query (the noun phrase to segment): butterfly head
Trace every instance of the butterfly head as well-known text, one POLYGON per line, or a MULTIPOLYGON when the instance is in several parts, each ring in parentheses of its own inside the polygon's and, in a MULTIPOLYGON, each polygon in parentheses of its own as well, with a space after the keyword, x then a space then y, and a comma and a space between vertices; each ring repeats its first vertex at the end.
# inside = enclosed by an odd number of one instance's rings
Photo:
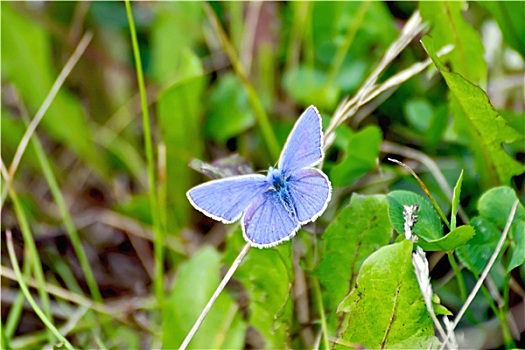
POLYGON ((284 180, 283 174, 280 170, 276 168, 270 167, 268 173, 267 177, 268 181, 272 186, 273 190, 279 191, 284 185, 284 180))

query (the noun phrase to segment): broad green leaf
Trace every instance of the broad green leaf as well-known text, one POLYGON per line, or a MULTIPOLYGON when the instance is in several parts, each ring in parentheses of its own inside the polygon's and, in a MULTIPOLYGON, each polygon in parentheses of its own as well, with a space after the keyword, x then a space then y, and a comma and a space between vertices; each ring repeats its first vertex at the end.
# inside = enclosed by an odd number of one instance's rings
MULTIPOLYGON (((517 198, 517 193, 511 188, 506 186, 502 186, 491 189, 483 194, 478 201, 478 206, 479 215, 485 220, 489 221, 496 226, 499 230, 503 230, 511 213, 512 206, 517 198)), ((510 260, 507 267, 507 272, 520 265, 525 262, 525 243, 523 238, 525 230, 525 209, 521 201, 518 205, 510 231, 510 245, 509 250, 510 260)))
POLYGON ((512 240, 511 241, 509 250, 511 258, 507 268, 507 273, 509 273, 515 268, 525 263, 525 220, 520 220, 514 224, 513 229, 511 233, 512 240))
POLYGON ((433 115, 433 111, 431 103, 427 99, 421 98, 415 98, 410 100, 404 105, 404 109, 405 115, 408 121, 416 130, 420 132, 424 132, 428 131, 433 115))
POLYGON ((458 211, 460 200, 461 189, 463 178, 463 170, 462 170, 454 188, 451 209, 451 219, 450 221, 452 230, 456 228, 456 216, 458 211))
POLYGON ((174 220, 177 228, 187 224, 190 207, 185 194, 190 187, 195 184, 196 173, 187 166, 192 158, 200 158, 204 147, 204 143, 201 133, 202 105, 200 100, 204 91, 204 81, 200 77, 188 83, 172 88, 162 96, 157 105, 163 140, 166 144, 168 208, 172 210, 170 214, 174 220))
POLYGON ((508 184, 512 176, 521 174, 525 171, 525 167, 510 156, 503 148, 503 144, 517 141, 523 138, 521 134, 511 127, 507 123, 497 112, 491 104, 485 92, 456 72, 448 72, 439 59, 435 54, 433 40, 427 36, 422 39, 425 49, 440 71, 457 102, 470 128, 471 133, 476 148, 472 150, 483 159, 485 167, 478 169, 488 176, 488 182, 492 184, 508 184))
POLYGON ((476 234, 468 243, 460 247, 456 251, 457 255, 461 262, 471 271, 478 275, 482 272, 494 250, 501 235, 501 231, 492 223, 488 220, 482 217, 476 217, 470 220, 470 224, 475 228, 476 234))
MULTIPOLYGON (((25 123, 19 118, 14 117, 8 110, 2 108, 0 121, 1 125, 0 133, 1 131, 2 161, 8 166, 12 161, 19 143, 23 136, 26 129, 25 123)), ((35 153, 33 147, 28 147, 25 152, 21 161, 20 166, 29 166, 34 171, 40 169, 39 163, 35 153)))
MULTIPOLYGON (((477 207, 480 216, 493 222, 498 228, 503 229, 509 217, 514 202, 517 198, 516 192, 512 188, 505 186, 500 186, 486 191, 479 199, 477 207)), ((514 222, 521 220, 525 220, 525 209, 522 203, 520 201, 514 218, 514 222)))
POLYGON ((349 138, 344 158, 331 169, 330 176, 333 186, 337 186, 342 187, 347 186, 353 183, 362 176, 376 167, 376 160, 379 154, 379 148, 382 138, 381 130, 376 126, 368 126, 353 135, 349 138))
POLYGON ((305 66, 299 66, 296 70, 286 72, 283 79, 284 81, 284 86, 287 92, 297 104, 308 105, 312 104, 322 110, 327 109, 332 109, 336 104, 341 90, 335 85, 329 85, 328 87, 325 83, 327 79, 327 73, 323 71, 305 66))
POLYGON ((340 305, 338 312, 344 312, 345 323, 342 328, 342 337, 345 341, 368 348, 428 348, 434 335, 433 323, 427 310, 415 275, 412 263, 412 243, 406 239, 401 242, 382 247, 371 255, 364 261, 357 277, 356 286, 340 305))
POLYGON ((387 196, 390 220, 394 228, 400 235, 404 235, 404 223, 403 210, 405 205, 412 205, 417 204, 419 207, 419 211, 417 212, 418 220, 413 228, 413 233, 427 241, 431 241, 443 238, 443 228, 440 219, 438 215, 430 203, 425 199, 416 193, 407 191, 399 190, 401 191, 392 191, 387 196))
POLYGON ((448 117, 448 110, 447 105, 443 104, 433 108, 433 114, 427 134, 425 135, 427 142, 427 147, 434 148, 441 139, 447 127, 449 118, 448 117))
POLYGON ((315 272, 325 289, 324 294, 327 298, 330 309, 335 310, 345 295, 349 293, 350 287, 354 285, 356 276, 363 260, 380 247, 387 244, 390 240, 392 235, 392 229, 389 221, 386 197, 382 195, 365 196, 354 193, 348 206, 341 210, 335 219, 328 227, 322 236, 324 241, 322 258, 315 272))
MULTIPOLYGON (((7 3, 2 6, 1 16, 2 24, 2 79, 5 79, 16 87, 28 109, 29 115, 34 116, 50 90, 58 74, 58 70, 63 67, 55 67, 52 62, 52 41, 47 30, 28 18, 19 14, 7 3)), ((105 173, 106 165, 101 152, 96 151, 92 141, 92 135, 84 114, 82 105, 63 86, 53 101, 41 122, 41 127, 55 140, 65 145, 100 173, 105 173)))
POLYGON ((157 4, 154 8, 155 10, 155 21, 151 32, 152 38, 152 74, 155 80, 164 84, 169 83, 174 83, 194 76, 201 73, 200 65, 197 61, 193 66, 188 65, 187 52, 193 46, 197 45, 202 35, 201 27, 201 23, 203 15, 201 5, 197 3, 187 2, 166 2, 157 4))
MULTIPOLYGON (((163 317, 163 348, 172 349, 178 348, 212 295, 220 282, 221 255, 211 247, 204 247, 187 262, 180 266, 177 278, 162 313, 163 317)), ((200 349, 229 349, 234 348, 239 349, 244 348, 244 338, 246 326, 242 319, 238 306, 224 290, 213 306, 188 347, 200 349)))
MULTIPOLYGON (((292 257, 292 245, 290 241, 270 249, 263 249, 251 248, 233 277, 236 280, 240 281, 246 290, 248 298, 248 322, 262 337, 264 344, 257 344, 257 347, 263 347, 267 349, 278 348, 290 348, 290 332, 293 302, 291 296, 293 276, 292 257)), ((225 260, 230 265, 246 243, 242 237, 242 233, 240 227, 229 236, 225 260)))
MULTIPOLYGON (((512 127, 522 135, 525 135, 525 114, 524 112, 520 112, 505 110, 501 110, 499 111, 502 117, 507 121, 508 125, 512 127)), ((523 144, 522 147, 523 149, 523 144)))
POLYGON ((325 65, 333 64, 334 55, 343 43, 346 36, 354 30, 353 25, 358 24, 359 26, 351 43, 350 50, 343 64, 343 68, 352 61, 354 57, 364 57, 369 63, 371 54, 378 55, 396 38, 398 31, 392 16, 385 3, 373 2, 366 4, 366 11, 360 22, 356 22, 363 3, 359 2, 320 2, 312 2, 311 25, 311 33, 313 41, 313 48, 316 53, 316 58, 325 65))
POLYGON ((221 143, 225 143, 230 138, 238 135, 255 124, 255 120, 251 110, 246 92, 241 83, 235 75, 230 74, 221 77, 211 92, 207 117, 204 126, 204 131, 207 136, 221 143))
POLYGON ((443 251, 447 252, 456 249, 456 248, 465 244, 475 235, 475 231, 473 227, 468 225, 464 225, 455 228, 442 238, 434 240, 428 241, 421 238, 418 240, 417 244, 422 247, 426 251, 443 251))
POLYGON ((434 39, 435 47, 439 49, 449 44, 453 44, 454 48, 452 52, 446 56, 450 58, 453 70, 461 75, 468 80, 477 84, 485 84, 487 72, 487 65, 483 58, 484 50, 480 35, 476 32, 462 16, 461 9, 464 3, 459 1, 454 2, 448 1, 423 1, 419 3, 419 7, 423 20, 429 22, 431 26, 430 34, 434 39))
POLYGON ((204 143, 202 135, 203 97, 206 81, 200 59, 193 51, 192 46, 197 46, 199 20, 202 15, 202 8, 200 4, 188 2, 175 2, 173 3, 163 3, 159 6, 156 20, 153 25, 152 34, 152 49, 153 75, 157 83, 169 86, 160 94, 157 106, 157 110, 162 140, 166 146, 166 180, 168 229, 177 229, 187 224, 191 208, 184 193, 196 182, 197 174, 187 166, 192 158, 202 158, 204 143))
POLYGON ((497 22, 507 43, 525 58, 525 26, 523 25, 525 22, 525 13, 523 5, 523 2, 517 1, 480 1, 479 4, 489 10, 491 14, 497 22))

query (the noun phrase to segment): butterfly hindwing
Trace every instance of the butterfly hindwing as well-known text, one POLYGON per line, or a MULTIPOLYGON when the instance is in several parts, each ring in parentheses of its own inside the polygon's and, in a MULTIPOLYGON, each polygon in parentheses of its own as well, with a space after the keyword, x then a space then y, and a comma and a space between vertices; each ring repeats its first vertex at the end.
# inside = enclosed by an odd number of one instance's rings
POLYGON ((242 214, 247 208, 268 186, 266 177, 258 174, 231 177, 210 181, 195 187, 187 192, 187 198, 195 208, 214 219, 226 223, 231 223, 239 219, 242 214))
POLYGON ((284 174, 289 174, 296 170, 313 166, 319 163, 324 156, 322 148, 323 144, 323 139, 321 117, 315 106, 309 106, 298 119, 287 140, 284 147, 279 160, 278 167, 284 174))
POLYGON ((244 238, 253 246, 261 248, 271 247, 291 238, 296 233, 300 226, 297 218, 288 211, 281 201, 277 192, 273 191, 266 191, 259 196, 248 208, 243 216, 242 225, 244 238))

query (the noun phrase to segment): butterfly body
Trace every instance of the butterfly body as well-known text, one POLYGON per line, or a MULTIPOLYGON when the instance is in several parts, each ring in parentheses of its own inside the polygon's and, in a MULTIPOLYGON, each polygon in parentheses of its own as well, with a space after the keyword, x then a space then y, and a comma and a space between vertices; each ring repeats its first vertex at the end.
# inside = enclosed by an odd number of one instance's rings
POLYGON ((290 134, 281 154, 277 168, 270 167, 267 176, 258 174, 235 176, 211 181, 192 188, 187 194, 188 199, 195 208, 211 218, 226 223, 232 223, 242 217, 243 236, 253 247, 264 248, 271 247, 289 239, 298 231, 301 226, 316 219, 324 212, 331 197, 331 183, 322 171, 313 167, 323 159, 323 139, 320 114, 312 105, 299 118, 290 134))
POLYGON ((282 204, 291 217, 296 218, 296 213, 294 205, 289 191, 289 187, 287 181, 287 177, 278 169, 271 167, 270 166, 267 178, 270 187, 269 187, 267 191, 275 192, 270 195, 275 196, 282 204))

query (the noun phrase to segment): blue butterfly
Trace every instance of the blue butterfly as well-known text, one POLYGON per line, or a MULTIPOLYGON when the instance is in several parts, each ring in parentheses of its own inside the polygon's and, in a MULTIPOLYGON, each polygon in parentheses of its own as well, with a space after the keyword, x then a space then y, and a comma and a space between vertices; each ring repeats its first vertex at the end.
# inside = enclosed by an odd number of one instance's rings
POLYGON ((265 248, 272 247, 293 237, 302 225, 315 220, 324 212, 331 197, 332 188, 329 179, 320 169, 312 168, 324 158, 323 145, 323 135, 320 114, 314 106, 309 106, 297 121, 287 140, 280 157, 277 168, 270 167, 267 175, 256 174, 236 176, 210 181, 195 187, 187 192, 187 198, 195 208, 213 219, 226 223, 231 223, 240 219, 243 213, 242 222, 243 237, 252 247, 265 248))

